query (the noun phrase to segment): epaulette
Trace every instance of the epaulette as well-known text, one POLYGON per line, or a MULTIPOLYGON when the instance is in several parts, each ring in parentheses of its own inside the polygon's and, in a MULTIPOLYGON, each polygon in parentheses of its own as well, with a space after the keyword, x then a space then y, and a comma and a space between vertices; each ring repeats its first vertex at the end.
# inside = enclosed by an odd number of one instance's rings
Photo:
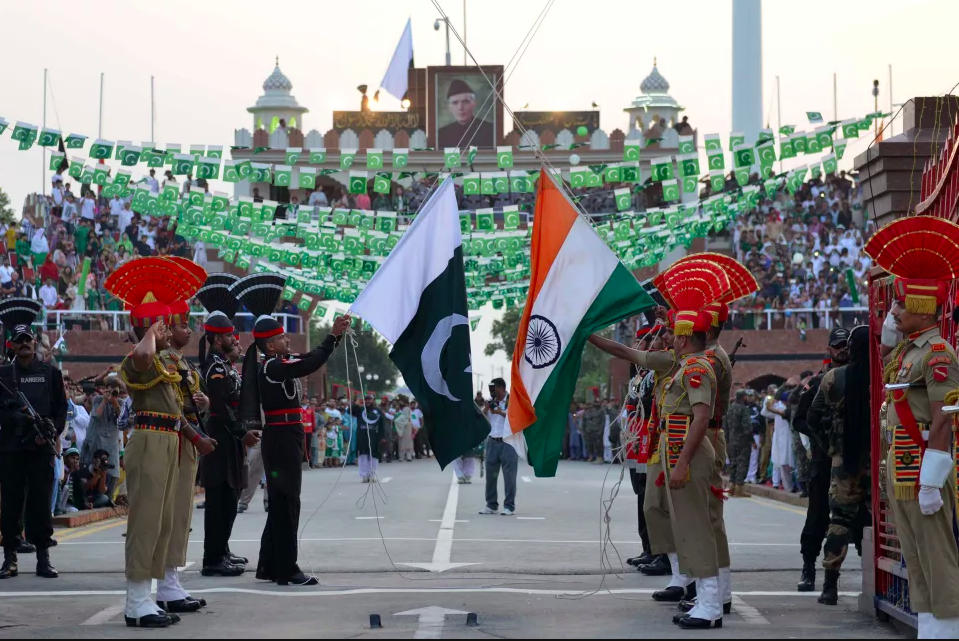
POLYGON ((932 351, 947 351, 947 343, 943 342, 941 343, 935 343, 931 344, 931 347, 932 351))

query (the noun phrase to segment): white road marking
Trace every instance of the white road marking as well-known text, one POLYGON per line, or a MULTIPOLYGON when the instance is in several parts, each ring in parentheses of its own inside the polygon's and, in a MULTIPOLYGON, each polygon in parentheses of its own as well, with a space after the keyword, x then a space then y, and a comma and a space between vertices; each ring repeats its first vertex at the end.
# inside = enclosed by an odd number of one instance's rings
POLYGON ((385 484, 389 483, 392 479, 392 477, 387 477, 379 481, 381 484, 385 484))
POLYGON ((99 626, 107 623, 125 610, 125 601, 122 601, 117 604, 108 607, 98 612, 85 621, 80 624, 82 626, 99 626))
POLYGON ((379 520, 387 518, 384 516, 366 516, 364 517, 355 517, 356 520, 379 520))
POLYGON ((516 516, 517 520, 530 520, 537 521, 546 520, 545 517, 517 517, 516 516))
POLYGON ((435 606, 429 606, 429 607, 397 613, 393 616, 418 616, 418 628, 413 639, 437 639, 442 638, 442 633, 447 615, 464 615, 468 612, 447 609, 435 606))
POLYGON ((770 621, 763 616, 757 609, 745 603, 740 596, 734 595, 732 599, 733 611, 741 616, 748 625, 770 625, 770 621))
POLYGON ((458 506, 459 484, 455 474, 451 476, 451 483, 445 508, 434 550, 432 562, 428 563, 408 563, 400 564, 409 567, 413 567, 439 573, 447 570, 466 566, 477 565, 476 563, 452 563, 451 559, 454 531, 458 506))
POLYGON ((532 482, 531 478, 527 476, 520 477, 524 483, 530 483, 532 482))
MULTIPOLYGON (((545 540, 523 539, 483 539, 455 538, 453 542, 496 543, 515 543, 597 545, 598 540, 545 540)), ((335 537, 331 538, 303 538, 300 542, 342 542, 381 541, 380 537, 335 537)), ((730 546, 763 547, 784 547, 793 548, 798 547, 799 543, 763 543, 729 542, 730 546)), ((65 542, 58 544, 61 546, 106 545, 124 545, 124 541, 96 541, 94 542, 65 542)), ((401 537, 391 538, 387 536, 386 541, 434 541, 434 538, 401 537)), ((230 541, 231 544, 261 543, 260 539, 239 539, 230 541)), ((189 544, 202 545, 205 541, 199 540, 191 540, 189 544)), ((468 523, 471 521, 457 519, 455 523, 468 523)), ((442 519, 433 519, 429 522, 442 523, 442 519)), ((613 541, 618 545, 627 542, 623 541, 613 541)), ((515 517, 520 519, 533 517, 515 517)))
MULTIPOLYGON (((429 522, 434 523, 442 523, 442 519, 430 519, 429 522)), ((458 519, 454 522, 457 523, 468 523, 471 521, 467 520, 462 520, 458 519)))
MULTIPOLYGON (((461 588, 457 587, 431 588, 358 588, 354 589, 286 592, 239 588, 222 587, 192 590, 190 594, 244 594, 288 598, 317 597, 336 597, 360 595, 391 594, 516 594, 546 596, 568 595, 573 596, 593 595, 599 597, 611 595, 651 595, 657 589, 617 589, 595 593, 591 591, 549 590, 494 587, 461 588)), ((106 590, 102 591, 84 590, 72 591, 0 592, 0 598, 36 598, 125 596, 125 590, 106 590)), ((800 593, 793 591, 754 591, 752 592, 735 592, 733 598, 740 597, 780 597, 819 598, 819 593, 800 593)), ((849 598, 859 598, 860 592, 839 592, 839 596, 849 598)))

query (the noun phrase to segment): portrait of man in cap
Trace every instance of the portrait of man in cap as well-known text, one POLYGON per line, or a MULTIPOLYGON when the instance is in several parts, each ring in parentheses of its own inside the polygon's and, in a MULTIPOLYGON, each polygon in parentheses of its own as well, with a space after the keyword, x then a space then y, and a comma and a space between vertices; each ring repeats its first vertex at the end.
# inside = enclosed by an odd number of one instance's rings
POLYGON ((491 91, 485 79, 479 74, 446 78, 438 78, 439 84, 437 94, 437 148, 477 146, 482 147, 491 147, 495 145, 494 125, 491 121, 495 116, 492 99, 487 100, 491 91))

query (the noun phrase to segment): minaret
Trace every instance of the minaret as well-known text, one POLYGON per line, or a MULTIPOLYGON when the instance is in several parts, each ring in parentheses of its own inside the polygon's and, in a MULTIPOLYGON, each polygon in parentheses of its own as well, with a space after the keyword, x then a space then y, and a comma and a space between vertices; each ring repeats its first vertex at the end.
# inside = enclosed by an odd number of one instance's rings
POLYGON ((762 25, 761 0, 733 0, 732 31, 732 131, 745 133, 747 143, 753 143, 757 139, 759 131, 763 126, 762 59, 762 25))

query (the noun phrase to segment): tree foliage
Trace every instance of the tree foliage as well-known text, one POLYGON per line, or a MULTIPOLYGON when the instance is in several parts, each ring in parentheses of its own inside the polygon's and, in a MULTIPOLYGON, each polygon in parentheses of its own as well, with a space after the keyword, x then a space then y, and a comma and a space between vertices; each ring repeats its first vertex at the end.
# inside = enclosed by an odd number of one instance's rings
POLYGON ((7 224, 12 223, 15 219, 15 212, 10 206, 10 199, 7 193, 0 187, 0 222, 7 224))
MULTIPOLYGON (((349 370, 349 379, 352 387, 359 388, 360 384, 357 363, 364 368, 362 384, 364 389, 377 393, 390 392, 395 388, 400 375, 398 370, 390 359, 388 343, 370 330, 366 331, 357 330, 355 336, 357 343, 355 360, 352 345, 347 351, 346 338, 327 363, 328 373, 332 382, 347 385, 347 365, 349 370), (378 380, 371 378, 378 375, 378 380), (345 354, 348 354, 348 364, 345 354), (368 381, 367 374, 371 377, 368 381)), ((315 347, 320 344, 331 331, 331 325, 327 323, 320 324, 312 323, 310 330, 310 345, 315 347)))
MULTIPOLYGON (((609 368, 610 356, 588 343, 584 350, 574 398, 579 401, 585 399, 586 388, 599 387, 604 397, 608 392, 609 368)), ((501 319, 493 321, 491 333, 494 339, 485 347, 485 355, 492 356, 502 350, 512 360, 522 313, 522 308, 514 307, 505 311, 501 319)), ((611 328, 598 333, 602 336, 610 338, 614 332, 611 328)))

